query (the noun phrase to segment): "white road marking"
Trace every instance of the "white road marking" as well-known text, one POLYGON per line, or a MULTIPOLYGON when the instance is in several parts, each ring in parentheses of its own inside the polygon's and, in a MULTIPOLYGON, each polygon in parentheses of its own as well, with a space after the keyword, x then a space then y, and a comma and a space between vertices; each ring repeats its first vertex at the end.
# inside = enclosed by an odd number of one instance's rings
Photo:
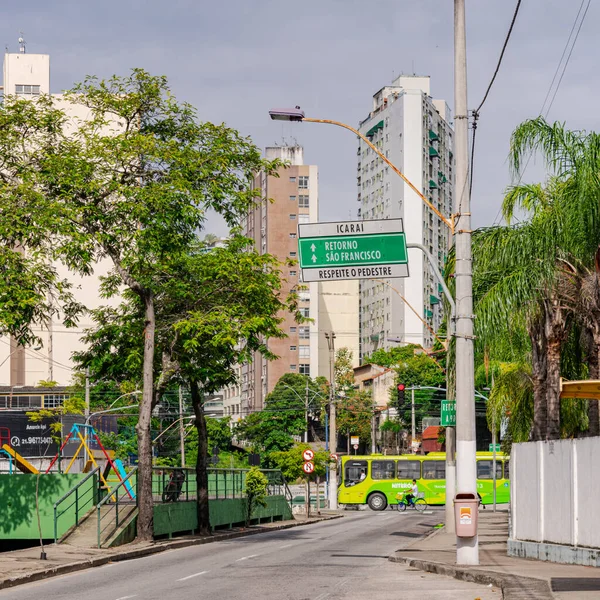
POLYGON ((258 554, 256 554, 252 555, 246 556, 236 560, 236 562, 242 561, 245 560, 259 556, 258 554))
POLYGON ((116 599, 117 600, 127 600, 135 597, 138 595, 127 595, 129 596, 124 596, 120 598, 116 599))
POLYGON ((208 572, 209 571, 201 571, 203 572, 196 573, 179 579, 176 581, 183 581, 199 576, 204 574, 208 572))
POLYGON ((280 546, 280 550, 281 549, 287 548, 293 546, 293 544, 285 544, 287 545, 280 546))

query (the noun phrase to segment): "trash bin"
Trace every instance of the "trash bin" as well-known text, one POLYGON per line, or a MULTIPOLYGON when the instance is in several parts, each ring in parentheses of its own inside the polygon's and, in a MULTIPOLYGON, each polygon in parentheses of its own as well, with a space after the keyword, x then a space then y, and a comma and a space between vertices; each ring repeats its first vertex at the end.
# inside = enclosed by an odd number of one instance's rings
POLYGON ((477 535, 478 511, 478 498, 476 494, 468 493, 457 493, 454 499, 455 519, 455 528, 457 537, 473 537, 477 535))

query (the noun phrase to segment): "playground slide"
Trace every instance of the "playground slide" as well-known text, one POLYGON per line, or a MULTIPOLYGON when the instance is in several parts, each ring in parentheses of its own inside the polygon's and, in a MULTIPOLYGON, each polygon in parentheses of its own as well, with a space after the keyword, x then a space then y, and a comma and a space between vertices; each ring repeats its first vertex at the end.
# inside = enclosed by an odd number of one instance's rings
MULTIPOLYGON (((123 463, 120 459, 114 460, 114 465, 121 479, 124 480, 127 476, 123 463)), ((130 496, 133 500, 135 497, 135 492, 129 480, 127 480, 124 484, 130 496)))
POLYGON ((5 451, 13 458, 18 469, 24 473, 29 474, 37 474, 40 472, 23 457, 14 450, 13 448, 6 444, 1 447, 5 451))

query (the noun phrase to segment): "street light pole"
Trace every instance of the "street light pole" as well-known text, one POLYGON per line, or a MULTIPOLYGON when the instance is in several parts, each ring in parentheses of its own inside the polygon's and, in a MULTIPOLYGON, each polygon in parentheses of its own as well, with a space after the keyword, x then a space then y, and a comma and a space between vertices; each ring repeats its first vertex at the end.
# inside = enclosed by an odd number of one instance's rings
MULTIPOLYGON (((455 83, 455 148, 456 172, 454 202, 455 224, 454 228, 456 264, 455 273, 456 291, 456 395, 457 493, 477 494, 476 483, 476 448, 475 425, 473 327, 471 229, 470 195, 468 171, 468 128, 465 0, 454 0, 454 33, 455 51, 454 55, 455 83)), ((479 565, 478 539, 476 535, 470 538, 456 537, 457 564, 479 565)))
MULTIPOLYGON (((329 444, 331 453, 335 454, 337 450, 336 416, 335 373, 334 367, 335 359, 335 332, 325 333, 329 351, 330 373, 330 404, 329 427, 329 444)), ((337 471, 334 469, 330 469, 329 480, 329 508, 332 510, 337 510, 337 471)))

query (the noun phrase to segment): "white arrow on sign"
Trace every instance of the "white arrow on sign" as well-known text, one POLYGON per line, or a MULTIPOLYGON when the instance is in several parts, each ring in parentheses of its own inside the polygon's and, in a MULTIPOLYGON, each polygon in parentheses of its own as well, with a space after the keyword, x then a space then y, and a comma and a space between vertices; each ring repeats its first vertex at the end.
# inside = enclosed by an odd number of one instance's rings
POLYGON ((311 461, 314 457, 314 452, 310 449, 305 449, 303 453, 303 457, 305 461, 311 461))
POLYGON ((316 256, 313 253, 312 258, 313 259, 311 259, 314 264, 317 260, 316 256))
POLYGON ((303 469, 305 473, 309 474, 313 472, 314 470, 314 463, 310 462, 305 462, 303 466, 303 469))
POLYGON ((314 253, 316 249, 316 247, 314 243, 310 245, 312 246, 310 247, 312 252, 314 253))

